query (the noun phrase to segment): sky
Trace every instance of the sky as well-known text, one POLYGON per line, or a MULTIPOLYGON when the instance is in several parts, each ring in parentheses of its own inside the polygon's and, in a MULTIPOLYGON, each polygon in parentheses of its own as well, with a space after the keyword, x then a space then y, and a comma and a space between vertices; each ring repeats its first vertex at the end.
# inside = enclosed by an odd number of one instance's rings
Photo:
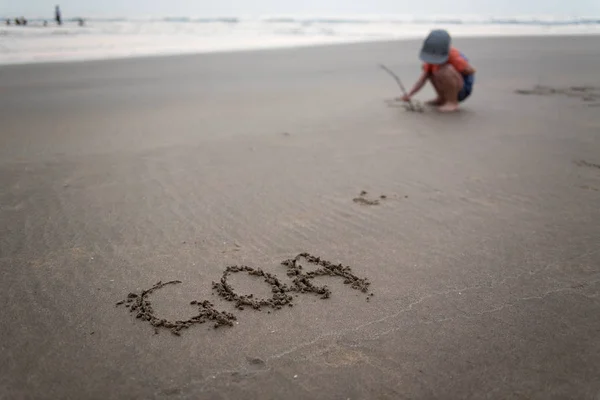
POLYGON ((465 14, 491 16, 513 16, 534 15, 600 17, 600 0, 413 0, 184 0, 0 0, 0 15, 38 17, 52 16, 56 1, 61 6, 64 17, 119 16, 244 16, 279 15, 324 15, 331 16, 340 15, 380 14, 417 15, 421 16, 434 15, 447 15, 460 16, 465 14))

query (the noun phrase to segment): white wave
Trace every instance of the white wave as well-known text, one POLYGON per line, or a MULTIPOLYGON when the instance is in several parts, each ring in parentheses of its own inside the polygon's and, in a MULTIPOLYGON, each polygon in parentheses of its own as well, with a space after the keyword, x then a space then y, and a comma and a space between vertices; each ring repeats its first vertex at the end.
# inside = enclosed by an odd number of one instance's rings
POLYGON ((274 15, 258 17, 222 17, 218 18, 186 17, 90 18, 82 28, 72 19, 60 28, 51 23, 47 28, 42 26, 42 19, 31 19, 29 26, 0 26, 0 63, 20 63, 27 62, 81 60, 161 54, 174 54, 257 49, 380 40, 390 40, 423 37, 432 28, 447 28, 454 37, 477 36, 546 35, 600 34, 600 18, 581 17, 529 16, 502 18, 471 16, 456 17, 443 15, 422 17, 412 15, 396 16, 299 16, 274 15))

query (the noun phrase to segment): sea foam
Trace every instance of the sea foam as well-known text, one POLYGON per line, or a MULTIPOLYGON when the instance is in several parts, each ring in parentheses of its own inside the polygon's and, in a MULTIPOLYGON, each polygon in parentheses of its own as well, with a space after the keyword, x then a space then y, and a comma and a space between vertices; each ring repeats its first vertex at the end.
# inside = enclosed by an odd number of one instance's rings
POLYGON ((303 46, 370 41, 421 38, 430 30, 436 28, 448 29, 454 37, 542 35, 583 35, 600 33, 600 18, 568 17, 517 17, 503 18, 472 16, 458 18, 450 16, 363 16, 359 17, 295 16, 267 16, 258 18, 230 17, 209 18, 205 17, 181 17, 93 18, 85 19, 85 26, 79 27, 76 19, 68 20, 62 27, 54 26, 51 20, 45 28, 41 18, 30 19, 27 26, 0 26, 0 60, 1 64, 101 59, 148 55, 160 55, 245 50, 303 46))

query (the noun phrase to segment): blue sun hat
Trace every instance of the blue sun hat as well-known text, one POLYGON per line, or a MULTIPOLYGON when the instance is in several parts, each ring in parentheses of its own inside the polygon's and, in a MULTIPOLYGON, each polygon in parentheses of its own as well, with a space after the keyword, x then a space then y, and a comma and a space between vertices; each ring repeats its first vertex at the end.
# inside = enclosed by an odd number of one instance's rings
POLYGON ((437 65, 446 63, 449 57, 451 38, 449 34, 446 30, 432 30, 424 42, 420 54, 420 59, 424 62, 430 64, 435 64, 437 65))

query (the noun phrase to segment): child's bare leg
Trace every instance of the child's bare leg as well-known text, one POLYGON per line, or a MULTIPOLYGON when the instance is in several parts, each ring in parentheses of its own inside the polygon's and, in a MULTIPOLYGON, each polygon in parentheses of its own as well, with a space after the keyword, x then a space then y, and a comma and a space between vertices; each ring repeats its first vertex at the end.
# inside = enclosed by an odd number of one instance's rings
POLYGON ((436 93, 437 97, 434 99, 427 101, 426 104, 434 106, 439 106, 445 103, 445 101, 442 93, 440 89, 436 84, 436 80, 435 80, 434 76, 430 76, 429 80, 433 87, 436 93))
POLYGON ((458 95, 463 85, 463 78, 453 66, 447 64, 441 67, 432 77, 432 82, 435 82, 434 86, 443 99, 443 103, 439 105, 439 111, 446 112, 456 111, 458 108, 458 95))

